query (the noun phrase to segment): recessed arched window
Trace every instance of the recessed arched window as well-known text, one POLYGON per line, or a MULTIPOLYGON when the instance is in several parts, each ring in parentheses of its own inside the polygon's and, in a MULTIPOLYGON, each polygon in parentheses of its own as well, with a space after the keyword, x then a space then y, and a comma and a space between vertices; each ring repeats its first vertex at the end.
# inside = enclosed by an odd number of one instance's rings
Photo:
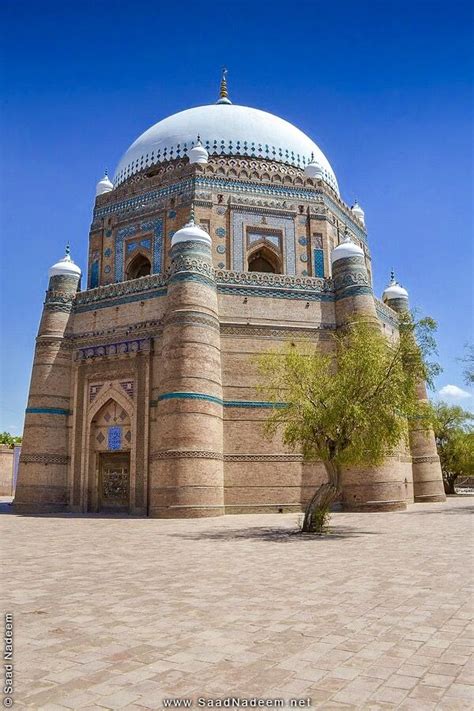
POLYGON ((264 246, 264 247, 258 249, 249 255, 248 262, 248 271, 251 272, 281 273, 281 265, 278 256, 269 249, 264 246))
POLYGON ((147 257, 142 254, 138 254, 132 260, 128 266, 126 273, 127 280, 131 280, 150 275, 151 273, 151 265, 150 261, 147 257))

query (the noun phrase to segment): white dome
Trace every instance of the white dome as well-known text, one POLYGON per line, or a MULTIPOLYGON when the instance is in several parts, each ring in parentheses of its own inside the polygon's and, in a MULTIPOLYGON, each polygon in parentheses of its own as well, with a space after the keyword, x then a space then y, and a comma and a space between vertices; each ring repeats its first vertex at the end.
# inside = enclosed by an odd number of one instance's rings
POLYGON ((392 278, 390 283, 383 292, 382 299, 384 302, 388 301, 392 299, 398 299, 403 298, 408 300, 408 291, 399 284, 392 278))
POLYGON ((96 188, 96 196, 104 194, 113 190, 113 185, 108 176, 107 171, 101 180, 97 183, 96 188))
POLYGON ((355 216, 359 219, 361 223, 365 226, 365 213, 364 211, 357 202, 357 200, 351 208, 351 210, 355 216))
POLYGON ((160 162, 188 155, 199 134, 203 145, 210 154, 241 155, 260 157, 303 168, 310 160, 311 154, 323 170, 323 179, 339 194, 336 177, 327 159, 317 145, 304 133, 287 121, 261 110, 233 104, 218 103, 185 110, 162 120, 143 133, 129 148, 120 161, 114 177, 114 186, 119 184, 138 171, 160 162))
POLYGON ((306 166, 304 171, 307 176, 311 178, 324 179, 324 173, 323 169, 319 163, 315 160, 312 154, 311 160, 306 166))
POLYGON ((176 231, 172 238, 171 243, 172 248, 176 244, 188 241, 199 241, 211 246, 212 242, 210 235, 200 226, 195 224, 193 216, 180 230, 176 231))
POLYGON ((56 276, 65 276, 72 275, 80 277, 81 275, 81 270, 79 266, 74 263, 70 256, 70 251, 69 246, 67 246, 65 256, 51 267, 48 274, 49 278, 56 276))
POLYGON ((347 236, 343 239, 339 245, 332 250, 331 257, 331 264, 343 258, 355 256, 365 256, 362 248, 357 245, 347 236))
POLYGON ((188 153, 189 160, 191 164, 207 164, 209 155, 207 150, 203 147, 199 139, 195 146, 195 147, 191 149, 188 153))

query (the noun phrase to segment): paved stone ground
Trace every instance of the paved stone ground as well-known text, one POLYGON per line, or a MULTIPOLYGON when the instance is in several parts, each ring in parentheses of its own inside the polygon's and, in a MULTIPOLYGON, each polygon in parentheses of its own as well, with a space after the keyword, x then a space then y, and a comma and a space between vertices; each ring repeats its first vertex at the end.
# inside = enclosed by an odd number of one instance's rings
POLYGON ((159 709, 163 698, 223 698, 228 696, 293 699, 311 697, 313 707, 325 709, 474 709, 474 676, 468 665, 473 646, 469 589, 472 584, 472 497, 450 498, 445 505, 415 505, 408 513, 372 514, 334 514, 332 536, 320 539, 289 535, 297 519, 295 515, 242 516, 188 521, 63 516, 49 517, 1 516, 4 561, 3 596, 15 617, 16 706, 38 709, 159 709))

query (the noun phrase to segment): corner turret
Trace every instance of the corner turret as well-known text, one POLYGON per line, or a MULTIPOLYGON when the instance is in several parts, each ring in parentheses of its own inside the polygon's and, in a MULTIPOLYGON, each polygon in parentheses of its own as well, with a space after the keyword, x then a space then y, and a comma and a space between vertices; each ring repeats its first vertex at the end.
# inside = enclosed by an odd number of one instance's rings
MULTIPOLYGON (((422 420, 416 420, 409 423, 409 438, 412 461, 414 502, 441 502, 446 500, 443 482, 441 468, 433 430, 431 426, 423 425, 422 420)), ((390 282, 384 291, 382 296, 384 303, 398 313, 409 312, 409 298, 408 291, 398 283, 392 269, 390 282)), ((425 382, 419 382, 417 388, 418 400, 423 403, 428 402, 426 386, 425 382)))
POLYGON ((30 386, 14 506, 16 512, 50 512, 67 510, 68 501, 68 469, 69 457, 68 444, 72 366, 72 359, 66 336, 70 326, 74 299, 80 283, 81 270, 71 259, 69 246, 67 246, 65 256, 49 269, 49 282, 37 339, 30 386))
POLYGON ((224 514, 223 433, 223 404, 220 336, 216 282, 212 265, 211 239, 208 233, 195 222, 193 211, 188 223, 173 235, 170 254, 171 259, 166 311, 164 316, 161 354, 157 356, 156 365, 160 371, 160 390, 158 396, 156 421, 152 423, 151 437, 154 447, 151 458, 150 516, 164 518, 214 516, 224 514))

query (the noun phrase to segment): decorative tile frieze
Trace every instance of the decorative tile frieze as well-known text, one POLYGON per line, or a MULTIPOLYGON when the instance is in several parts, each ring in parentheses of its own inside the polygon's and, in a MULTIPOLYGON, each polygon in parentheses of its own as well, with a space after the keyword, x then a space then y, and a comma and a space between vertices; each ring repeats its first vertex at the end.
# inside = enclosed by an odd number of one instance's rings
POLYGON ((220 329, 219 320, 212 315, 201 312, 180 310, 180 311, 171 313, 165 320, 165 325, 178 325, 205 326, 219 331, 220 329))
POLYGON ((28 454, 22 452, 20 456, 20 462, 24 464, 32 463, 60 465, 65 465, 69 463, 70 457, 66 455, 43 453, 34 453, 28 454))
POLYGON ((224 285, 249 286, 254 286, 276 288, 283 288, 298 291, 313 291, 319 293, 332 294, 333 290, 333 283, 331 279, 322 279, 311 277, 292 276, 285 274, 277 274, 257 272, 245 272, 225 270, 216 270, 215 275, 219 287, 224 285))
POLYGON ((71 312, 76 294, 73 291, 67 292, 52 290, 47 290, 44 305, 44 310, 50 312, 62 312, 67 313, 71 312))
POLYGON ((188 392, 168 392, 160 395, 157 400, 159 402, 172 399, 195 400, 207 401, 218 405, 222 405, 223 403, 222 399, 215 396, 210 395, 202 393, 188 392))
POLYGON ((393 327, 398 329, 399 325, 398 314, 380 300, 374 297, 376 311, 378 316, 381 321, 389 324, 393 327))
POLYGON ((248 453, 226 453, 224 456, 224 461, 229 462, 283 462, 303 462, 303 455, 299 454, 262 454, 254 453, 256 454, 248 453))
POLYGON ((335 292, 344 291, 353 286, 370 286, 369 280, 366 269, 358 271, 348 271, 338 274, 333 274, 333 281, 335 292))
POLYGON ((150 458, 152 461, 159 460, 174 459, 189 458, 193 459, 196 458, 200 459, 223 460, 223 454, 219 452, 204 450, 164 450, 162 451, 151 452, 150 458))
POLYGON ((143 193, 140 195, 116 202, 103 207, 96 208, 94 212, 94 221, 112 214, 130 211, 136 211, 151 205, 156 208, 164 207, 166 199, 181 192, 190 192, 194 186, 194 179, 181 180, 174 184, 158 189, 143 193))
POLYGON ((248 336, 261 338, 304 339, 309 339, 315 336, 319 338, 322 333, 334 331, 337 324, 328 322, 315 325, 309 328, 300 328, 279 326, 279 327, 260 325, 236 324, 231 324, 221 323, 220 328, 221 336, 248 336))
POLYGON ((127 355, 135 354, 141 352, 148 352, 150 349, 150 339, 133 339, 131 340, 79 348, 76 352, 75 361, 83 361, 96 358, 127 355))
POLYGON ((216 286, 214 279, 210 277, 203 273, 203 274, 194 273, 190 271, 181 272, 175 273, 170 277, 170 284, 183 281, 187 281, 189 282, 193 281, 209 287, 214 290, 216 286))
POLYGON ((167 282, 167 274, 155 274, 137 279, 107 285, 103 285, 93 290, 89 290, 78 292, 75 296, 74 300, 76 309, 82 305, 89 304, 134 293, 156 289, 165 286, 167 282))
POLYGON ((42 414, 64 416, 68 416, 73 413, 69 409, 46 407, 27 407, 25 410, 26 413, 31 414, 42 414))
MULTIPOLYGON (((296 168, 303 169, 309 160, 308 156, 298 154, 284 146, 277 146, 266 144, 253 140, 251 136, 246 137, 242 136, 239 140, 203 139, 203 145, 210 156, 227 156, 228 160, 232 160, 232 156, 242 156, 283 163, 296 168)), ((187 153, 194 145, 194 141, 154 149, 144 157, 130 161, 115 177, 115 186, 119 185, 134 175, 153 166, 186 157, 187 153)), ((324 179, 337 192, 337 184, 332 174, 324 169, 324 179)))
POLYGON ((274 403, 265 401, 225 400, 215 396, 202 393, 188 392, 168 392, 160 395, 155 402, 153 399, 150 404, 152 407, 156 403, 163 401, 174 399, 189 400, 207 401, 214 404, 223 405, 226 407, 245 408, 280 408, 285 406, 285 403, 278 402, 274 403))

